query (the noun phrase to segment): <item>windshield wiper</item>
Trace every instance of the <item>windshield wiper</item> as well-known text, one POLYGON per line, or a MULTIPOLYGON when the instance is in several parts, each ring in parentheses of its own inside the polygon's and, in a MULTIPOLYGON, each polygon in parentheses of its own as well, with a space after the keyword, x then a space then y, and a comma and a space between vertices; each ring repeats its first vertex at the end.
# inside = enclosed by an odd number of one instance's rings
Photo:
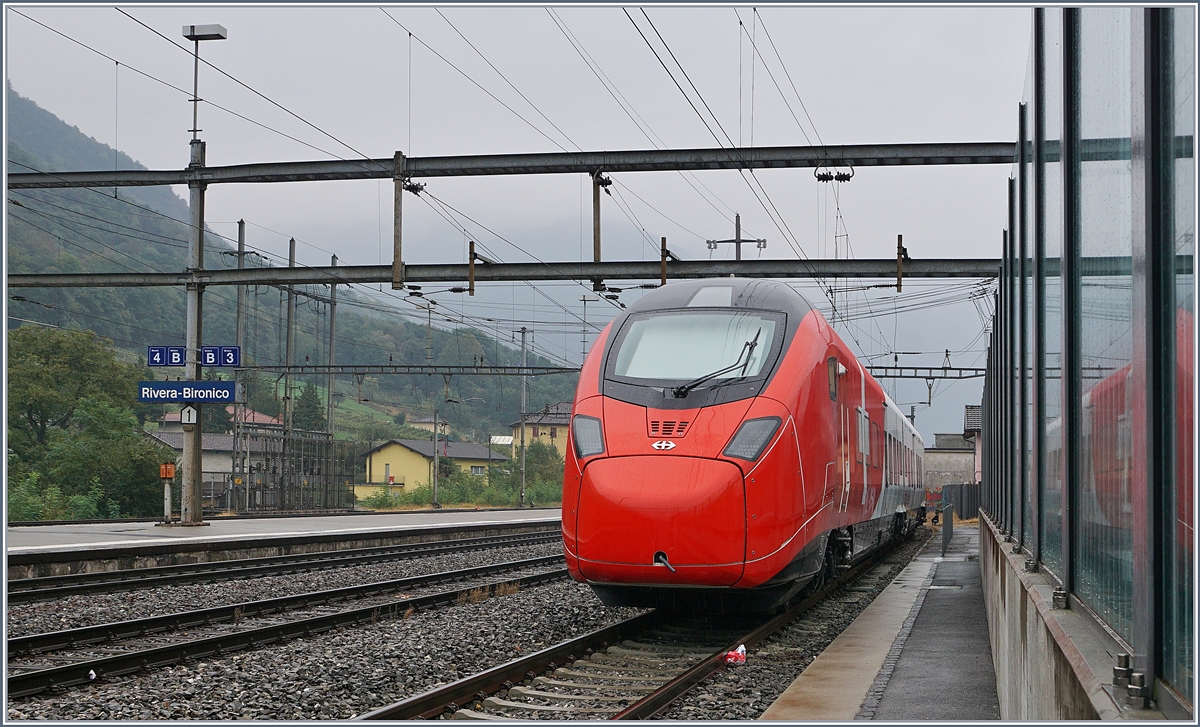
POLYGON ((674 398, 685 398, 691 390, 711 379, 738 369, 742 369, 741 377, 744 377, 762 330, 761 326, 753 338, 745 342, 737 360, 731 365, 700 377, 682 385, 673 388, 674 398), (741 362, 744 355, 745 363, 741 362))

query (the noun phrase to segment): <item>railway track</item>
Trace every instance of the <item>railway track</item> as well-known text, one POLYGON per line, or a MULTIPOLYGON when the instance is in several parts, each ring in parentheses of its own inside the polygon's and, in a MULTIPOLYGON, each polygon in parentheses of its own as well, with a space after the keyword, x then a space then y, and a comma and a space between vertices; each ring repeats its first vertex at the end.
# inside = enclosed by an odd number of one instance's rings
POLYGON ((879 591, 890 564, 883 562, 892 549, 886 548, 841 574, 826 587, 775 616, 699 618, 652 611, 356 717, 362 720, 390 720, 446 718, 487 720, 540 719, 647 719, 659 714, 674 701, 726 665, 726 654, 740 646, 750 649, 796 619, 838 590, 879 591))
POLYGON ((560 530, 553 531, 467 538, 450 541, 440 541, 301 554, 84 573, 23 579, 8 582, 8 603, 15 604, 46 600, 66 596, 113 592, 167 586, 241 579, 434 556, 457 552, 498 547, 512 547, 550 543, 561 538, 560 530))
POLYGON ((8 697, 26 696, 51 688, 86 683, 103 676, 123 674, 197 658, 261 646, 321 632, 337 627, 408 615, 421 609, 482 598, 569 576, 560 555, 554 555, 226 606, 8 639, 8 697), (423 595, 410 595, 405 591, 458 581, 471 581, 465 586, 423 595), (499 581, 489 577, 511 571, 525 571, 524 575, 499 581))

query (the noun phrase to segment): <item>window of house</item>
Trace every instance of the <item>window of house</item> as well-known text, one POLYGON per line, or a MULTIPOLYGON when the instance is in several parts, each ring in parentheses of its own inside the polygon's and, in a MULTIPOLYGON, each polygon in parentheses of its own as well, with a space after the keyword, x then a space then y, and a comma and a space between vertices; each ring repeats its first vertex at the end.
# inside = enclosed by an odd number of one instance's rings
POLYGON ((535 438, 539 437, 539 427, 535 425, 532 428, 532 437, 535 438))
POLYGON ((471 475, 476 476, 482 476, 486 474, 486 467, 484 466, 472 465, 470 469, 471 475))

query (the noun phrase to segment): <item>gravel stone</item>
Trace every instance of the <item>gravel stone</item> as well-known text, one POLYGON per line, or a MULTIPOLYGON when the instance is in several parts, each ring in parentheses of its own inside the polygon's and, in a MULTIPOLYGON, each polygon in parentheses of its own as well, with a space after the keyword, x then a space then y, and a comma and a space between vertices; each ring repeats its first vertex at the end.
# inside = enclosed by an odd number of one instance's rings
POLYGON ((8 719, 345 719, 513 659, 638 614, 638 610, 605 608, 586 585, 562 580, 476 603, 418 612, 408 618, 344 628, 258 650, 120 677, 104 678, 76 688, 7 700, 8 719))
POLYGON ((121 592, 69 596, 51 600, 10 605, 7 614, 7 636, 14 637, 151 617, 186 611, 286 596, 485 565, 510 560, 526 559, 563 553, 561 541, 541 545, 492 548, 436 556, 247 579, 200 584, 177 585, 121 592))

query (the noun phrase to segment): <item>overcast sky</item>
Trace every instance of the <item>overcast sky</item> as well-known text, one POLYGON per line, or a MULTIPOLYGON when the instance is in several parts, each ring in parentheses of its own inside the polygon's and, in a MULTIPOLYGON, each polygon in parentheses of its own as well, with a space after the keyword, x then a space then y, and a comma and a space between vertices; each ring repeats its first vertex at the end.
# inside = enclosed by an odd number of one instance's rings
MULTIPOLYGON (((670 6, 640 9, 613 7, 496 7, 249 7, 122 7, 166 39, 112 7, 8 6, 4 19, 6 76, 17 92, 150 168, 182 168, 187 162, 191 107, 186 94, 137 72, 191 92, 193 60, 180 31, 183 24, 221 23, 229 40, 202 43, 201 55, 244 85, 201 65, 199 97, 253 120, 260 126, 204 103, 199 122, 210 165, 289 160, 462 154, 709 147, 717 142, 638 32, 646 34, 703 113, 707 104, 721 125, 712 130, 745 146, 902 142, 1011 141, 1026 68, 1031 11, 1024 8, 853 8, 670 6), (14 9, 119 61, 120 66, 17 14, 14 9), (637 123, 598 79, 593 69, 606 77, 637 123), (668 47, 699 92, 698 98, 670 58, 668 47)), ((656 258, 649 241, 665 237, 684 259, 709 259, 704 239, 733 237, 733 211, 741 212, 745 233, 769 240, 763 258, 795 258, 789 235, 811 257, 853 256, 892 257, 900 233, 912 257, 998 257, 1009 166, 860 169, 848 184, 820 184, 807 169, 756 172, 787 225, 782 234, 737 171, 620 174, 603 204, 604 257, 613 260, 656 258)), ((391 182, 351 182, 212 186, 205 201, 209 227, 232 238, 237 218, 247 219, 249 244, 285 260, 288 235, 298 238, 300 264, 327 264, 332 252, 345 264, 390 263, 391 182)), ((505 261, 591 259, 590 191, 582 176, 547 175, 428 180, 428 192, 506 239, 508 243, 462 219, 470 235, 505 261)), ((939 365, 948 347, 957 365, 982 365, 981 317, 963 282, 913 284, 902 294, 870 292, 876 317, 837 326, 862 356, 878 357, 894 350, 939 353, 901 357, 901 363, 939 365), (938 289, 956 305, 892 316, 885 309, 910 304, 938 289)), ((572 284, 539 285, 572 314, 520 284, 488 287, 473 299, 447 293, 437 297, 445 308, 494 319, 504 335, 519 321, 536 320, 541 350, 567 360, 579 359, 583 287, 572 284)), ((411 195, 405 201, 405 260, 410 263, 465 261, 467 235, 411 195)), ((918 425, 931 447, 933 431, 961 431, 963 404, 979 402, 981 383, 939 385, 930 411, 918 406, 918 425)), ((923 381, 886 384, 904 408, 928 395, 923 381)), ((595 302, 586 309, 590 324, 612 319, 615 308, 595 302)), ((864 292, 844 292, 838 305, 865 301, 864 292)), ((809 299, 829 305, 816 288, 806 288, 809 299)), ((640 293, 622 293, 627 305, 640 293)))

